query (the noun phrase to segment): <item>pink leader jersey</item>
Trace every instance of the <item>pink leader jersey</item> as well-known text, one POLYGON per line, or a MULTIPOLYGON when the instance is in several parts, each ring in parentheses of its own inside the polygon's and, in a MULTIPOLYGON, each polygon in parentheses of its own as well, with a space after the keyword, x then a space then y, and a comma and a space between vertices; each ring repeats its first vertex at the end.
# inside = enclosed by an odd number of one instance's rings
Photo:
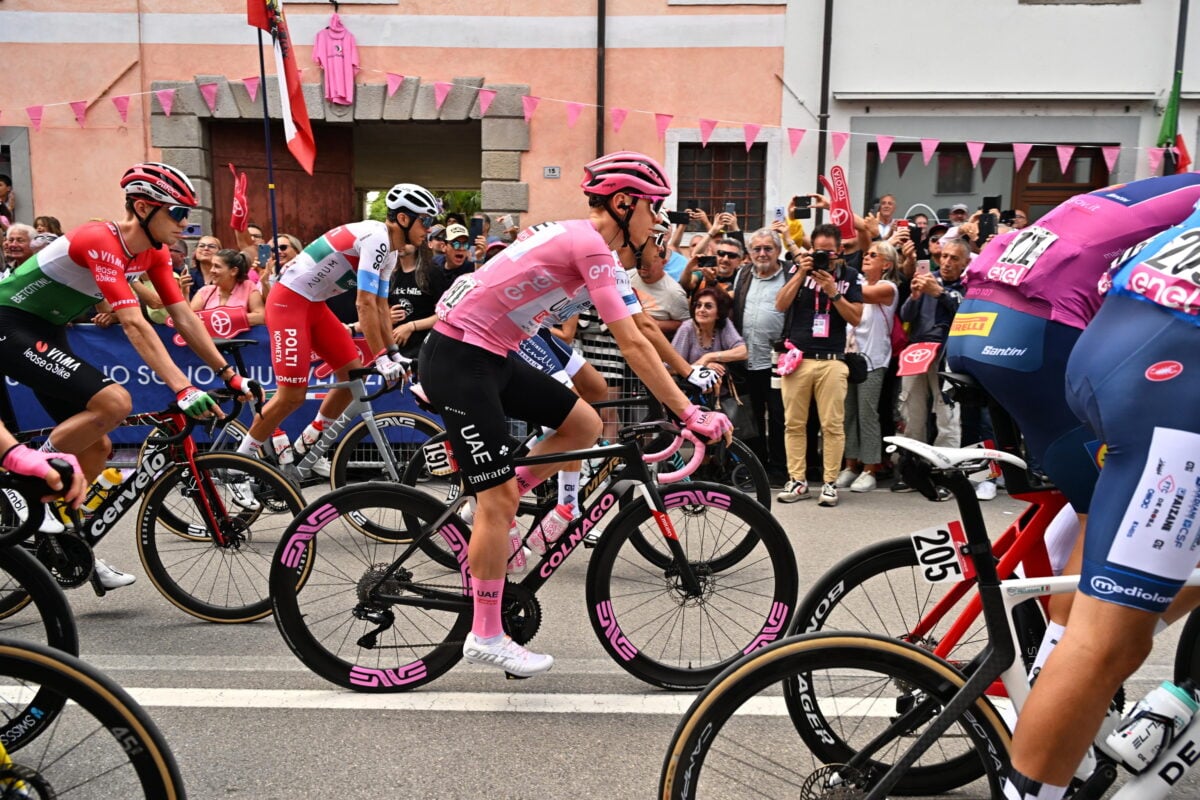
POLYGON ((458 277, 438 302, 436 310, 439 320, 434 330, 504 357, 545 325, 558 325, 593 304, 602 319, 609 323, 630 316, 632 312, 618 288, 618 276, 625 272, 606 242, 586 219, 538 224, 521 232, 515 242, 474 273, 458 277))
POLYGON ((1112 262, 1126 250, 1186 218, 1200 197, 1200 171, 1123 183, 1070 198, 1028 227, 995 237, 969 265, 966 275, 967 297, 991 302, 1083 330, 1098 310, 1104 296, 1098 286, 1112 262))
POLYGON ((314 45, 313 54, 314 62, 321 66, 324 72, 325 84, 325 99, 332 103, 342 105, 353 105, 354 97, 355 76, 359 66, 359 60, 355 37, 342 23, 337 13, 331 16, 329 26, 318 32, 314 45))

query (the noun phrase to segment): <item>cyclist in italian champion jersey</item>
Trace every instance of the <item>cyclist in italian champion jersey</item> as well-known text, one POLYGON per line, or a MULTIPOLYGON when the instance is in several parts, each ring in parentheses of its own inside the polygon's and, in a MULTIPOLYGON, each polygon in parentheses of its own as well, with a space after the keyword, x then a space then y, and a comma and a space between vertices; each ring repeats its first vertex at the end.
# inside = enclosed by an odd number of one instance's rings
POLYGON ((1107 456, 1092 498, 1080 581, 1065 634, 1038 677, 1020 717, 1011 748, 1013 772, 1006 788, 1006 798, 1058 800, 1101 723, 1115 691, 1147 657, 1155 631, 1186 613, 1192 604, 1173 599, 1200 557, 1200 406, 1195 402, 1200 381, 1200 207, 1182 222, 1125 253, 1116 265, 1108 297, 1074 347, 1066 371, 1067 396, 1073 409, 1107 445, 1107 456))
MULTIPOLYGON (((350 370, 364 366, 350 334, 325 303, 328 299, 348 291, 356 291, 357 325, 375 356, 373 365, 388 383, 403 378, 410 360, 402 356, 392 337, 388 292, 398 253, 408 244, 421 245, 439 207, 429 190, 414 184, 396 184, 386 194, 387 222, 368 220, 339 226, 310 243, 290 264, 271 291, 265 312, 278 391, 254 421, 238 452, 257 453, 279 425, 305 401, 312 352, 330 365, 339 381, 348 380, 350 370)), ((305 430, 298 445, 305 450, 321 438, 325 427, 337 419, 353 399, 348 388, 331 389, 322 403, 316 418, 305 430)), ((328 476, 327 459, 313 467, 316 473, 328 476)))
POLYGON ((0 285, 0 330, 6 331, 8 356, 0 366, 0 373, 30 387, 57 425, 43 449, 76 454, 89 482, 103 469, 112 445, 107 436, 131 411, 131 395, 93 366, 75 357, 66 338, 66 326, 72 319, 101 300, 107 300, 135 350, 176 395, 179 406, 190 416, 202 417, 221 413, 211 397, 197 389, 174 363, 153 327, 143 316, 128 279, 145 274, 156 290, 186 343, 231 387, 248 395, 250 386, 220 354, 205 328, 180 293, 166 246, 178 241, 197 196, 189 179, 179 170, 155 161, 131 166, 120 182, 126 196, 126 216, 119 222, 88 222, 54 241, 26 261, 0 285))
POLYGON ((478 504, 468 553, 474 600, 474 623, 462 650, 467 661, 497 667, 522 678, 550 670, 554 658, 529 651, 503 634, 501 606, 509 547, 507 534, 521 495, 556 471, 557 465, 513 468, 505 420, 509 415, 556 431, 533 447, 533 453, 550 453, 593 445, 602 429, 595 410, 553 379, 509 354, 545 324, 557 324, 578 312, 583 302, 591 302, 611 329, 627 361, 649 389, 692 430, 710 441, 731 430, 727 417, 692 406, 674 384, 651 343, 642 335, 617 287, 617 274, 640 259, 661 205, 672 189, 661 167, 652 158, 638 153, 618 152, 587 164, 582 186, 592 209, 588 219, 538 224, 522 232, 514 243, 476 273, 459 277, 437 304, 438 321, 421 349, 419 372, 430 400, 440 408, 459 467, 478 504))

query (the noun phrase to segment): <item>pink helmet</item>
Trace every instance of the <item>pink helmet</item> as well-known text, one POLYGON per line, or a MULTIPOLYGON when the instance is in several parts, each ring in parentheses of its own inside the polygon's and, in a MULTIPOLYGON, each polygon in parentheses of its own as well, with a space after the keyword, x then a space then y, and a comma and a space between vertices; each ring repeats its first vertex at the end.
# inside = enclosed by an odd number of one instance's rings
POLYGON ((620 151, 600 157, 584 166, 585 175, 581 187, 587 195, 607 196, 623 191, 654 197, 665 197, 671 194, 671 185, 663 169, 658 162, 644 154, 630 151, 620 151))
POLYGON ((176 205, 194 208, 198 205, 194 186, 185 174, 179 170, 166 164, 158 162, 144 162, 136 164, 128 169, 121 180, 121 186, 128 197, 139 197, 168 205, 176 205))

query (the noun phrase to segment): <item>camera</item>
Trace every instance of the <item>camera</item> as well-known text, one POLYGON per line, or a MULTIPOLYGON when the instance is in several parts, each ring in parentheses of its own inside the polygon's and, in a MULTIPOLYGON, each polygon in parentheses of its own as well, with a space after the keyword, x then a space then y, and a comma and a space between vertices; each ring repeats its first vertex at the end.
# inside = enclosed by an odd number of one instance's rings
POLYGON ((1008 210, 1002 210, 1000 217, 1000 223, 1011 227, 1015 224, 1016 218, 1016 213, 1014 209, 1010 209, 1008 210))
POLYGON ((832 253, 826 250, 815 250, 811 253, 812 263, 812 269, 828 272, 832 271, 830 266, 832 253))

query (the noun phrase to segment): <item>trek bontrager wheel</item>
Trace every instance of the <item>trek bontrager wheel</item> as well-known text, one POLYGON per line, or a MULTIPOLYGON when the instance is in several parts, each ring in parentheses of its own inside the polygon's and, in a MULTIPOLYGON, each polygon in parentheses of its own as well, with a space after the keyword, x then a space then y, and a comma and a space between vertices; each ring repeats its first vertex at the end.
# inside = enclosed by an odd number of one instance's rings
MULTIPOLYGON (((836 788, 865 793, 902 756, 965 681, 961 673, 925 652, 887 637, 854 634, 828 633, 786 638, 730 666, 698 696, 681 721, 673 737, 661 773, 658 796, 664 800, 752 797, 818 797, 836 788), (780 696, 780 683, 791 681, 804 687, 807 730, 797 731, 780 696), (873 749, 852 766, 846 765, 869 745, 873 749)), ((984 779, 979 794, 1001 797, 1000 781, 1007 768, 1009 734, 999 714, 984 697, 978 697, 907 773, 891 794, 933 794, 937 789, 924 789, 922 779, 950 766, 984 779), (928 758, 938 765, 926 768, 928 758)))
POLYGON ((467 562, 468 527, 455 515, 430 535, 442 539, 441 549, 456 554, 456 566, 450 569, 429 556, 426 548, 413 545, 413 539, 444 515, 446 507, 418 490, 389 483, 353 484, 323 496, 303 510, 286 532, 271 563, 270 586, 276 624, 289 647, 310 670, 338 686, 366 692, 394 692, 410 690, 436 679, 460 660, 473 613, 467 562), (301 562, 312 570, 307 582, 298 585, 293 576, 301 562), (364 533, 367 520, 372 534, 364 533))
MULTIPOLYGON (((974 580, 957 583, 931 583, 925 580, 912 543, 906 536, 876 543, 851 554, 836 564, 815 582, 801 601, 788 634, 809 633, 825 630, 859 631, 888 635, 930 651, 944 639, 949 629, 976 593, 974 580), (956 598, 950 602, 934 617, 935 608, 947 597, 956 598), (923 620, 928 628, 915 633, 923 620)), ((987 641, 986 627, 980 614, 960 636, 948 660, 959 669, 982 651, 987 641)))
MULTIPOLYGON (((268 586, 271 559, 288 526, 304 505, 300 494, 282 473, 251 457, 235 453, 213 452, 195 456, 196 475, 186 462, 166 470, 147 491, 138 519, 138 550, 147 573, 156 588, 176 606, 192 615, 210 622, 237 623, 259 620, 271 613, 268 586), (209 506, 227 541, 223 546, 209 529, 209 506), (186 536, 161 521, 167 516, 185 523, 186 536), (248 495, 259 508, 245 508, 248 495)), ((308 569, 301 564, 292 577, 300 584, 305 580, 308 569)))
MULTIPOLYGON (((345 432, 331 456, 330 486, 334 489, 353 483, 385 480, 389 479, 385 462, 365 420, 360 420, 345 432)), ((402 476, 409 461, 432 436, 442 433, 443 429, 432 420, 422 415, 403 411, 391 411, 374 414, 374 421, 387 442, 398 471, 402 476)))
POLYGON ((778 522, 762 507, 739 492, 713 484, 697 482, 658 488, 679 542, 700 583, 699 595, 691 595, 683 588, 680 572, 645 500, 635 500, 609 523, 590 561, 587 578, 587 604, 593 628, 602 645, 622 668, 645 682, 668 689, 696 689, 705 685, 736 659, 783 636, 792 615, 798 587, 798 573, 793 548, 778 522), (724 557, 730 542, 752 541, 752 547, 734 564, 724 557), (649 561, 639 547, 654 546, 659 557, 649 561))
POLYGON ((35 643, 4 640, 0 642, 0 711, 9 725, 21 717, 13 717, 24 707, 22 697, 45 692, 58 697, 66 704, 52 720, 24 738, 5 741, 14 764, 0 767, 0 787, 10 787, 18 779, 25 784, 26 798, 43 798, 76 796, 133 798, 140 797, 168 800, 185 797, 182 780, 169 746, 148 715, 123 689, 105 675, 75 657, 35 643))

